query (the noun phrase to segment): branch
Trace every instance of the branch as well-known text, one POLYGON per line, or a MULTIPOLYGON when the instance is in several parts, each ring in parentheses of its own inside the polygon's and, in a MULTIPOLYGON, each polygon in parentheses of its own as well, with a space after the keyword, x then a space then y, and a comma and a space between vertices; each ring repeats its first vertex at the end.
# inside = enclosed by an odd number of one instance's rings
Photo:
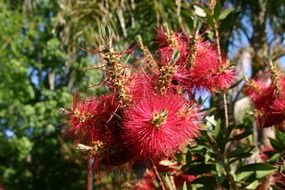
POLYGON ((166 190, 166 188, 161 177, 160 176, 158 171, 157 168, 153 162, 152 161, 152 166, 155 174, 158 180, 159 180, 160 186, 161 186, 163 190, 166 190))

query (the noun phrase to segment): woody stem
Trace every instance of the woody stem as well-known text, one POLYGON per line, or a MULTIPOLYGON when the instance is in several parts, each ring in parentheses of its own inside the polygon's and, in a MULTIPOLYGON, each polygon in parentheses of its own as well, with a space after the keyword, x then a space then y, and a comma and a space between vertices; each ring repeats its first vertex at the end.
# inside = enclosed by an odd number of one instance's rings
POLYGON ((152 163, 152 167, 156 176, 159 181, 160 185, 161 186, 163 190, 166 190, 166 188, 161 177, 160 176, 159 172, 158 172, 157 168, 153 162, 152 163))

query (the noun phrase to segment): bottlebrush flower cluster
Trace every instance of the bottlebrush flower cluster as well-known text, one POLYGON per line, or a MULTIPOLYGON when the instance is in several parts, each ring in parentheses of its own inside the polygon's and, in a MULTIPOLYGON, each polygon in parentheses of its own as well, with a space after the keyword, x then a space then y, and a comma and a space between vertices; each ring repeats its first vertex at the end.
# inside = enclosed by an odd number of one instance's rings
POLYGON ((257 119, 257 123, 259 127, 269 127, 274 125, 278 127, 283 130, 285 123, 285 76, 282 75, 278 69, 271 65, 271 79, 265 78, 258 78, 250 80, 247 84, 245 88, 245 92, 251 99, 254 105, 255 109, 255 115, 257 119))
MULTIPOLYGON (((152 190, 157 189, 155 185, 155 182, 156 178, 154 172, 151 170, 146 170, 145 174, 144 174, 143 178, 138 181, 137 182, 132 189, 133 190, 152 190)), ((196 177, 192 175, 186 174, 181 173, 181 171, 175 171, 173 172, 172 172, 174 176, 174 180, 175 186, 179 188, 182 187, 185 182, 187 183, 185 184, 191 184, 196 178, 196 177)))
POLYGON ((202 117, 199 104, 194 99, 196 90, 201 89, 211 91, 224 91, 234 82, 235 72, 224 59, 220 59, 216 47, 208 42, 203 41, 201 37, 196 36, 192 37, 185 33, 169 32, 160 27, 155 38, 158 48, 154 55, 143 44, 141 39, 137 40, 141 51, 143 63, 140 70, 131 65, 123 65, 125 54, 131 55, 133 51, 117 52, 111 46, 97 51, 105 64, 106 78, 103 83, 108 87, 108 93, 95 98, 80 100, 76 96, 71 109, 66 112, 69 118, 68 122, 70 126, 69 131, 80 144, 79 148, 88 150, 91 154, 105 164, 118 165, 125 163, 131 160, 142 160, 157 164, 159 160, 173 157, 177 151, 181 150, 182 146, 190 142, 198 135, 202 117))
MULTIPOLYGON (((285 176, 283 172, 279 169, 273 173, 265 178, 260 184, 257 188, 257 190, 262 190, 268 188, 270 185, 270 187, 274 186, 275 189, 279 189, 281 190, 285 188, 285 176)), ((268 161, 270 157, 268 155, 276 153, 273 147, 263 147, 260 151, 259 156, 262 161, 268 161)), ((281 161, 276 163, 275 167, 279 167, 284 165, 284 161, 282 158, 281 161)))

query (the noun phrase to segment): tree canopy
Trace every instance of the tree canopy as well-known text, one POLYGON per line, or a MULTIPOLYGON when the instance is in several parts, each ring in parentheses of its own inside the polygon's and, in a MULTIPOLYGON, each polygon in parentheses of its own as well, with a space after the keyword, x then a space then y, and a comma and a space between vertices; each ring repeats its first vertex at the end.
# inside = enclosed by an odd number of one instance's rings
MULTIPOLYGON (((43 0, 25 0, 21 1, 11 0, 0 0, 0 119, 0 184, 6 189, 85 189, 87 171, 86 161, 80 156, 66 136, 64 124, 65 120, 58 110, 71 104, 73 94, 79 91, 83 94, 95 95, 101 93, 105 89, 89 87, 99 82, 104 74, 98 70, 89 70, 98 64, 98 56, 84 50, 94 50, 101 45, 106 45, 109 36, 112 36, 118 49, 127 47, 135 42, 138 35, 142 36, 144 43, 149 45, 150 51, 155 46, 152 42, 154 32, 159 26, 166 25, 171 29, 176 30, 193 31, 193 18, 198 11, 196 6, 206 7, 208 1, 168 0, 163 1, 153 0, 101 0, 61 0, 57 1, 43 0)), ((284 66, 285 1, 281 0, 270 1, 266 0, 257 1, 243 0, 221 0, 214 10, 218 20, 222 50, 238 68, 240 73, 245 72, 249 68, 252 73, 249 77, 257 75, 259 71, 268 69, 267 64, 268 57, 284 66)), ((200 31, 209 39, 215 35, 211 29, 213 22, 212 18, 205 17, 200 31)), ((210 105, 219 105, 219 98, 211 97, 210 105)), ((234 102, 236 97, 244 96, 234 92, 230 99, 234 102)), ((104 184, 97 187, 113 189, 109 186, 104 184)), ((114 184, 124 179, 112 179, 114 184)), ((234 107, 229 111, 234 118, 234 107)))

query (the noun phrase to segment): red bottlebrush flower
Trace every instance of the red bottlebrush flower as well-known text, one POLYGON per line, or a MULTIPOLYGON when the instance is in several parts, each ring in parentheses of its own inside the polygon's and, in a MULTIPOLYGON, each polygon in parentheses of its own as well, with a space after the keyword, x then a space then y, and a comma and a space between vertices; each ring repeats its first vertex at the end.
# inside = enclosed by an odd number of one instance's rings
POLYGON ((211 91, 215 91, 224 90, 230 87, 233 82, 235 78, 235 71, 227 66, 225 59, 223 59, 223 63, 219 63, 218 53, 217 48, 207 42, 203 42, 198 36, 194 43, 191 44, 189 38, 181 32, 181 34, 166 32, 161 27, 157 32, 156 40, 159 46, 158 53, 158 64, 162 66, 166 65, 175 64, 175 72, 173 75, 173 81, 177 81, 175 82, 184 89, 187 89, 192 92, 192 88, 197 89, 203 89, 211 91), (179 51, 179 57, 174 63, 172 59, 171 61, 174 51, 179 51))
POLYGON ((115 102, 115 96, 101 96, 98 100, 93 98, 86 100, 79 100, 77 95, 75 96, 73 102, 72 108, 70 112, 68 112, 70 129, 68 129, 68 133, 75 137, 76 141, 82 144, 93 147, 93 145, 99 145, 104 148, 109 147, 113 140, 114 140, 113 136, 116 136, 116 127, 118 124, 114 116, 116 109, 118 103, 115 102))
POLYGON ((281 114, 285 114, 285 99, 275 99, 273 102, 272 106, 271 107, 274 112, 272 113, 281 114))
POLYGON ((271 119, 269 119, 270 117, 270 108, 273 102, 274 98, 274 89, 272 85, 270 83, 259 80, 251 80, 245 87, 245 94, 247 94, 251 99, 253 103, 256 110, 256 114, 258 126, 268 127, 272 126, 271 119))
POLYGON ((180 150, 181 146, 197 135, 199 126, 199 116, 196 110, 189 107, 181 95, 171 94, 157 95, 152 93, 148 96, 144 97, 136 104, 131 107, 126 113, 124 120, 124 131, 126 136, 126 140, 132 147, 133 151, 137 152, 139 158, 146 160, 159 160, 160 158, 172 156, 174 155, 175 151, 180 150))
POLYGON ((117 126, 118 125, 118 121, 116 119, 115 114, 118 110, 119 108, 119 104, 116 100, 116 99, 115 95, 111 95, 101 95, 98 99, 98 104, 96 107, 96 118, 95 118, 98 125, 103 126, 108 126, 108 128, 113 128, 117 126))
POLYGON ((154 184, 155 176, 154 172, 153 172, 149 170, 147 170, 144 175, 143 179, 140 179, 135 185, 132 189, 133 190, 152 190, 156 189, 154 184))
POLYGON ((88 151, 90 155, 95 159, 94 166, 98 167, 99 163, 102 163, 106 165, 120 165, 125 163, 132 159, 133 155, 128 153, 128 147, 123 144, 117 143, 122 141, 122 133, 121 128, 122 116, 122 112, 121 108, 116 100, 115 95, 102 95, 97 99, 93 98, 88 100, 79 101, 77 96, 74 98, 74 102, 72 107, 72 111, 69 112, 69 122, 71 126, 68 130, 69 133, 72 133, 78 143, 78 148, 85 151, 88 151))
POLYGON ((212 77, 211 82, 212 80, 212 90, 215 91, 222 91, 228 89, 233 83, 236 77, 235 70, 230 68, 222 68, 221 70, 220 68, 218 72, 213 74, 212 77))
POLYGON ((285 189, 285 174, 281 173, 281 171, 278 171, 276 172, 272 175, 271 184, 275 186, 273 187, 275 187, 280 190, 285 189))
POLYGON ((79 100, 78 96, 76 94, 73 99, 73 103, 72 108, 70 112, 68 112, 69 120, 69 126, 70 124, 69 132, 73 133, 76 136, 83 133, 88 129, 86 128, 92 127, 95 125, 94 120, 94 118, 97 112, 96 109, 98 102, 95 98, 92 98, 88 100, 79 100))
POLYGON ((197 180, 197 177, 193 175, 186 174, 182 174, 182 173, 174 177, 175 185, 178 187, 182 187, 184 183, 188 184, 189 186, 196 178, 197 180))
POLYGON ((139 100, 147 94, 154 89, 154 80, 145 74, 134 74, 129 78, 129 82, 127 85, 128 90, 129 88, 129 93, 131 97, 133 103, 138 101, 139 100))
POLYGON ((282 77, 281 84, 283 85, 280 85, 279 90, 280 92, 277 93, 276 88, 271 82, 266 82, 262 80, 251 80, 245 87, 245 94, 247 94, 251 99, 253 103, 256 110, 256 114, 258 125, 262 127, 269 127, 275 125, 280 128, 283 129, 285 118, 285 113, 284 115, 285 107, 285 100, 283 94, 285 90, 283 83, 283 79, 282 77))
POLYGON ((284 114, 285 116, 285 77, 281 77, 279 87, 279 91, 276 96, 276 98, 273 103, 272 108, 274 111, 274 113, 280 114, 284 114))
MULTIPOLYGON (((260 184, 257 188, 257 190, 261 190, 266 189, 270 187, 274 187, 274 189, 281 189, 279 190, 285 189, 285 175, 282 170, 278 169, 280 170, 275 171, 272 175, 268 176, 264 179, 262 180, 260 184)), ((263 153, 266 152, 272 152, 272 154, 274 154, 274 150, 270 150, 271 149, 269 148, 263 148, 265 149, 269 149, 269 150, 261 150, 264 152, 261 152, 261 159, 265 161, 268 160, 268 156, 263 153)), ((276 166, 283 166, 284 165, 284 161, 283 158, 281 162, 277 162, 276 166)), ((284 167, 281 167, 281 168, 282 169, 284 167)))
POLYGON ((158 44, 159 48, 170 48, 173 50, 178 50, 184 54, 186 54, 187 48, 187 43, 189 40, 188 36, 186 35, 182 32, 179 33, 166 31, 165 28, 161 27, 159 27, 156 31, 155 42, 158 44))
POLYGON ((277 171, 275 172, 271 175, 265 178, 257 188, 257 190, 261 190, 268 189, 270 187, 274 187, 274 189, 282 190, 285 189, 285 173, 284 175, 281 171, 277 171))
POLYGON ((187 82, 186 82, 189 78, 190 77, 189 73, 186 69, 186 63, 188 55, 188 48, 189 40, 188 36, 182 33, 177 33, 171 32, 167 33, 162 27, 157 30, 156 41, 159 47, 157 51, 158 55, 157 60, 157 62, 160 67, 172 65, 175 69, 172 79, 174 86, 178 85, 183 87, 184 89, 187 85, 187 82), (173 55, 177 50, 179 53, 177 60, 171 60, 173 59, 173 55))
MULTIPOLYGON (((164 91, 171 90, 168 92, 176 92, 180 90, 187 89, 189 89, 188 84, 189 78, 190 76, 188 71, 183 67, 179 65, 168 63, 170 64, 161 67, 159 71, 160 71, 158 75, 156 76, 154 76, 154 81, 157 81, 156 85, 158 86, 156 87, 158 91, 164 91), (163 88, 167 88, 168 89, 163 89, 163 88)), ((190 91, 191 93, 191 88, 190 91)))
POLYGON ((264 147, 260 149, 259 156, 262 161, 267 161, 269 159, 269 155, 267 154, 274 154, 275 152, 275 150, 271 147, 264 147))
MULTIPOLYGON (((265 92, 268 97, 273 97, 274 90, 271 86, 269 82, 267 82, 260 80, 253 79, 249 81, 248 82, 245 86, 244 90, 245 94, 249 96, 253 101, 258 103, 262 96, 262 94, 264 99, 265 95, 265 92)), ((262 106, 262 102, 261 104, 256 104, 262 106)))
POLYGON ((101 134, 105 134, 101 140, 105 145, 105 151, 103 155, 101 155, 102 158, 100 162, 108 166, 114 166, 121 165, 125 163, 130 161, 134 156, 129 150, 129 145, 122 143, 117 143, 123 141, 122 124, 123 111, 116 99, 115 95, 101 95, 98 100, 99 102, 97 108, 98 113, 96 121, 97 125, 101 126, 101 134))
POLYGON ((106 119, 104 119, 106 110, 106 106, 102 106, 102 103, 97 100, 98 99, 93 98, 86 100, 79 100, 77 95, 75 96, 73 102, 72 109, 68 112, 70 128, 66 131, 73 136, 78 144, 77 148, 87 153, 94 158, 94 167, 98 167, 100 161, 99 157, 100 157, 106 154, 106 151, 110 145, 112 139, 111 135, 111 131, 105 126, 106 122, 106 119), (102 113, 100 116, 100 112, 102 113))
POLYGON ((181 67, 185 67, 186 59, 187 61, 188 51, 187 53, 188 49, 189 40, 188 36, 183 33, 167 32, 162 27, 157 30, 156 41, 159 47, 157 51, 158 55, 158 61, 157 59, 158 64, 162 66, 164 65, 171 64, 173 55, 177 50, 179 52, 179 56, 175 63, 175 64, 180 66, 181 67))
POLYGON ((207 42, 203 42, 202 40, 198 40, 196 46, 196 56, 194 60, 195 60, 192 64, 189 69, 190 75, 189 85, 194 88, 199 89, 213 90, 213 81, 212 76, 218 72, 219 70, 219 65, 217 49, 211 44, 207 42))
POLYGON ((275 124, 276 122, 276 127, 280 128, 279 129, 279 130, 284 131, 285 129, 285 99, 283 98, 279 98, 274 100, 271 107, 270 107, 272 111, 272 121, 273 119, 275 124))

